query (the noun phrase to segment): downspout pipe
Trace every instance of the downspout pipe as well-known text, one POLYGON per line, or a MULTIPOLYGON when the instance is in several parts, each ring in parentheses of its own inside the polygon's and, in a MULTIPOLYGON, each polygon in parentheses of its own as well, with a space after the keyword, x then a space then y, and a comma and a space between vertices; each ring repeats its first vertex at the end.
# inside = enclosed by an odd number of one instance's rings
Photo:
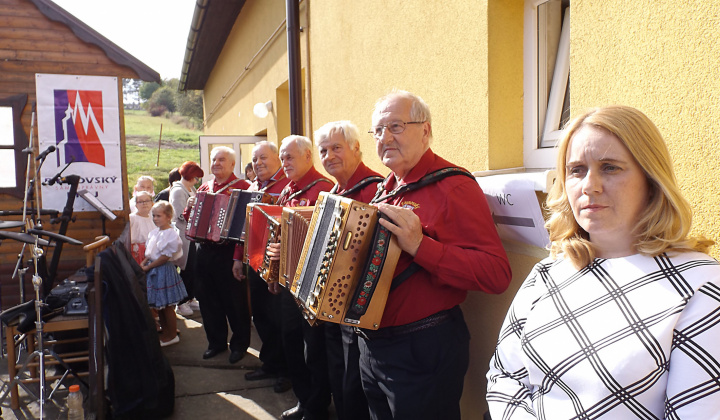
POLYGON ((289 66, 288 81, 289 87, 290 124, 291 134, 299 135, 303 135, 302 91, 301 76, 300 37, 299 10, 299 0, 286 0, 287 41, 288 58, 289 66))

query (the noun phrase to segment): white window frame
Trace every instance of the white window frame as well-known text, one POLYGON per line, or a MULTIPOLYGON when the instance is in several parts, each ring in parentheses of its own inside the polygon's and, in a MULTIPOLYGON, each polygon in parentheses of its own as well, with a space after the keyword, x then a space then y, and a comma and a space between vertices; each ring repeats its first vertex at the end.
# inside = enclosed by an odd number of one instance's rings
POLYGON ((531 169, 550 168, 555 166, 556 150, 554 146, 562 135, 562 130, 557 129, 561 121, 563 103, 567 86, 569 71, 569 48, 570 42, 569 7, 564 12, 563 23, 556 63, 549 94, 548 106, 545 113, 544 133, 540 133, 539 122, 544 110, 540 109, 540 104, 538 58, 540 54, 538 50, 538 6, 549 0, 526 0, 524 14, 524 91, 523 132, 524 166, 531 169))

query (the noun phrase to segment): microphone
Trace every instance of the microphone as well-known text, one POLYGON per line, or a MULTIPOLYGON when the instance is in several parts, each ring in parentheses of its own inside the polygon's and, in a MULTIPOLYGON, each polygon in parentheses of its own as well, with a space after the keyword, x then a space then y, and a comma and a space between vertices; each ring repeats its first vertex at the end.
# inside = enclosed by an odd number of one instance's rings
POLYGON ((36 161, 39 160, 44 159, 48 156, 47 155, 55 151, 56 149, 57 148, 53 145, 51 145, 47 148, 36 157, 36 161))
POLYGON ((26 148, 21 150, 22 153, 31 154, 33 153, 33 148, 30 146, 26 148))

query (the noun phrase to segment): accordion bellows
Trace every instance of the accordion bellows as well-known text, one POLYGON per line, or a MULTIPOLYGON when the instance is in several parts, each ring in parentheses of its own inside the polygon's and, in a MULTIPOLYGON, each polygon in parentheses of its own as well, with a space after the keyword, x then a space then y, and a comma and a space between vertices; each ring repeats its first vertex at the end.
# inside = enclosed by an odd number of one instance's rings
POLYGON ((266 253, 266 249, 269 243, 277 243, 280 239, 280 219, 282 215, 283 207, 278 205, 271 205, 255 203, 250 203, 246 209, 246 238, 244 250, 244 262, 251 268, 266 282, 277 282, 279 277, 279 261, 271 259, 266 253))
POLYGON ((280 224, 281 234, 281 254, 279 279, 282 285, 290 289, 293 283, 305 240, 307 235, 308 229, 314 210, 314 206, 308 206, 304 207, 284 207, 280 224))
POLYGON ((376 207, 333 194, 321 193, 311 219, 291 290, 302 309, 305 317, 311 324, 319 320, 372 329, 379 327, 395 269, 401 251, 394 237, 378 223, 379 213, 376 207))

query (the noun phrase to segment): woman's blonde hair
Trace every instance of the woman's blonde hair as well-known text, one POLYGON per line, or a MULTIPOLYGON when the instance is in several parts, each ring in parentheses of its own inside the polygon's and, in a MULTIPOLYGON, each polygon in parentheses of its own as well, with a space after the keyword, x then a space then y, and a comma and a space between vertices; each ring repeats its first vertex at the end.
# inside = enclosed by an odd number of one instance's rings
POLYGON ((564 135, 558 144, 557 165, 557 180, 548 195, 546 205, 552 214, 545 225, 549 232, 551 244, 550 252, 553 259, 561 254, 577 267, 585 267, 595 258, 595 251, 588 234, 575 220, 565 188, 567 151, 575 133, 585 125, 601 128, 616 136, 630 152, 645 173, 649 187, 648 202, 644 212, 640 214, 634 232, 637 237, 636 250, 643 255, 656 256, 664 252, 697 250, 705 253, 714 241, 688 236, 692 222, 692 213, 689 203, 683 196, 677 184, 668 150, 659 130, 648 117, 638 110, 628 106, 609 106, 590 110, 568 122, 564 135))

